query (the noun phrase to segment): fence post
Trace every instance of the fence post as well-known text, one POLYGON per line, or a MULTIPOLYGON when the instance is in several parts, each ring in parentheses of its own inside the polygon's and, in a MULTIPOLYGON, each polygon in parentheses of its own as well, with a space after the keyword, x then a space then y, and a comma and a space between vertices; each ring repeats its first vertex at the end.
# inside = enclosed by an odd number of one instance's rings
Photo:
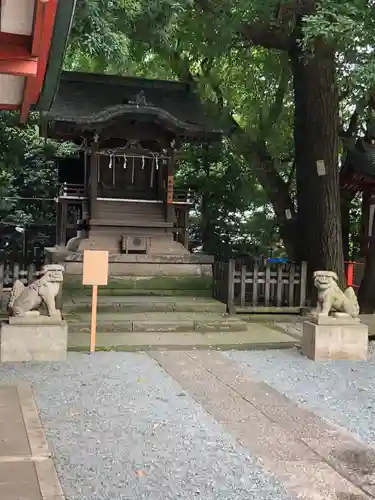
POLYGON ((301 263, 300 276, 300 307, 304 307, 306 304, 306 298, 307 278, 307 262, 303 262, 301 263))
POLYGON ((259 267, 257 263, 254 263, 253 267, 252 280, 252 306, 255 307, 257 306, 258 298, 258 277, 259 267))
POLYGON ((347 285, 348 287, 352 287, 354 282, 354 262, 350 261, 348 262, 347 263, 346 275, 347 285))
POLYGON ((242 265, 241 268, 241 275, 240 280, 241 278, 240 289, 240 303, 241 307, 244 307, 245 305, 246 291, 246 269, 247 271, 246 265, 242 265))
POLYGON ((282 303, 283 289, 283 265, 285 264, 279 263, 277 265, 277 276, 276 297, 276 303, 277 307, 281 307, 282 303))
POLYGON ((30 285, 34 280, 36 272, 36 268, 34 264, 30 264, 28 267, 27 280, 27 285, 30 285))
POLYGON ((295 265, 296 264, 292 263, 290 265, 288 281, 289 290, 288 291, 288 306, 292 307, 293 306, 295 301, 294 296, 295 274, 295 265))
POLYGON ((270 284, 271 274, 270 264, 267 260, 266 264, 265 275, 265 306, 268 307, 269 307, 270 299, 270 288, 271 282, 270 284))
POLYGON ((235 314, 234 297, 234 285, 235 265, 235 261, 232 259, 230 259, 227 266, 227 310, 229 314, 235 314))
POLYGON ((18 263, 14 263, 13 266, 13 283, 20 278, 20 267, 18 263))
POLYGON ((0 263, 0 309, 3 309, 4 307, 4 299, 3 295, 4 281, 4 264, 2 263, 0 263))
POLYGON ((215 300, 216 298, 216 262, 214 262, 212 266, 212 296, 215 300))

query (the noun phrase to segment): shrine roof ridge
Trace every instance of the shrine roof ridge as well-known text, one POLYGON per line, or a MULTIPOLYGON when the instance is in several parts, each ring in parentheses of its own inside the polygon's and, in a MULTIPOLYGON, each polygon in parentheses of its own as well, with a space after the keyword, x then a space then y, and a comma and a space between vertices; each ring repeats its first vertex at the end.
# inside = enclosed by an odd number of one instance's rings
POLYGON ((99 84, 131 86, 153 88, 162 88, 169 87, 175 91, 185 92, 189 89, 195 89, 198 85, 194 82, 183 82, 175 80, 171 80, 147 78, 135 76, 113 74, 111 73, 97 73, 74 71, 62 71, 60 80, 72 82, 93 83, 99 84))
POLYGON ((217 129, 213 119, 209 116, 207 108, 202 103, 198 94, 195 84, 164 80, 155 80, 136 77, 89 73, 73 72, 62 72, 59 88, 51 108, 43 113, 43 118, 50 122, 49 128, 59 127, 58 123, 74 123, 78 128, 93 129, 96 125, 102 129, 114 119, 147 119, 152 123, 163 122, 166 127, 181 135, 202 136, 220 136, 223 132, 217 129))

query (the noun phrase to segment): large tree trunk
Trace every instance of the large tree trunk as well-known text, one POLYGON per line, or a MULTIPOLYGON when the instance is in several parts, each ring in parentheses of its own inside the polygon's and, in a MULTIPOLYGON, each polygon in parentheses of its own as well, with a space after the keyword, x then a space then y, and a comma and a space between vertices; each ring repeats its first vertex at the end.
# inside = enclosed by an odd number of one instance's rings
POLYGON ((298 215, 298 232, 301 240, 299 260, 307 260, 311 270, 332 270, 338 274, 341 284, 345 282, 342 241, 338 158, 338 134, 339 128, 338 97, 336 81, 334 51, 323 41, 317 42, 313 54, 304 55, 299 40, 289 53, 291 62, 295 99, 295 117, 294 128, 298 215), (318 169, 322 164, 324 162, 325 175, 319 175, 318 169))

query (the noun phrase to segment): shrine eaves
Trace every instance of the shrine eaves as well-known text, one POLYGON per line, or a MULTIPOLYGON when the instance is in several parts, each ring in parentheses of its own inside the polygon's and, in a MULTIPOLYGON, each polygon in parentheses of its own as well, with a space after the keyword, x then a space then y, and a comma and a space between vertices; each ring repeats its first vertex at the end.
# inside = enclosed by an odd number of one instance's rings
POLYGON ((58 61, 61 68, 64 53, 74 12, 76 0, 0 0, 0 110, 20 110, 20 122, 26 122, 30 111, 37 105, 48 71, 49 60, 53 58, 58 61))

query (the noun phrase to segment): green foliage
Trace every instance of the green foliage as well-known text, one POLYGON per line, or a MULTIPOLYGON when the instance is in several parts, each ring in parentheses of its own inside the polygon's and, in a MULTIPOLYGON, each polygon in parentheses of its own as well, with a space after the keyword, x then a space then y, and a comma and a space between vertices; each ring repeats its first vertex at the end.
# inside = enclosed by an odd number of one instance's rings
MULTIPOLYGON (((165 1, 151 2, 140 0, 136 2, 112 2, 109 9, 100 2, 79 3, 67 64, 74 69, 73 61, 79 61, 84 48, 85 32, 96 37, 95 52, 90 48, 89 64, 84 61, 84 67, 92 68, 101 65, 101 70, 160 78, 194 79, 210 112, 219 120, 224 129, 231 130, 233 117, 253 142, 266 141, 272 155, 279 160, 280 172, 286 178, 288 174, 282 159, 290 156, 292 140, 292 107, 283 105, 284 98, 291 102, 288 68, 284 57, 260 48, 250 49, 239 37, 237 31, 243 15, 244 2, 226 3, 231 14, 230 22, 221 10, 215 8, 215 15, 203 15, 192 1, 165 1), (103 34, 104 29, 112 34, 119 33, 127 39, 121 53, 123 57, 111 57, 108 51, 112 50, 103 34), (100 30, 87 29, 88 23, 93 26, 98 18, 105 20, 100 30)), ((252 170, 252 156, 256 157, 256 149, 249 147, 246 159, 231 146, 231 153, 225 145, 223 157, 210 172, 198 190, 197 197, 203 197, 202 186, 210 193, 210 209, 217 219, 210 232, 212 247, 218 248, 216 242, 226 240, 228 245, 235 240, 250 248, 252 244, 257 245, 260 237, 265 235, 265 246, 272 246, 273 236, 277 234, 273 212, 252 170), (259 232, 250 245, 249 231, 259 232), (229 169, 221 162, 233 162, 237 167, 229 169), (246 217, 239 216, 243 211, 247 213, 246 217), (233 217, 226 214, 237 213, 233 217)), ((200 151, 190 148, 190 163, 185 161, 179 171, 186 181, 200 171, 200 151)), ((195 234, 199 240, 202 235, 202 217, 200 200, 196 207, 198 216, 195 234)), ((246 12, 247 17, 253 16, 254 10, 246 12)), ((274 7, 276 2, 268 2, 268 8, 274 7)), ((260 9, 259 16, 264 16, 266 10, 260 9)))
MULTIPOLYGON (((293 37, 300 12, 311 2, 283 0, 137 0, 79 0, 65 63, 67 69, 103 72, 195 81, 210 112, 227 133, 223 145, 206 151, 195 147, 185 149, 177 179, 177 184, 194 188, 196 193, 194 234, 199 242, 208 235, 210 250, 225 254, 231 251, 265 252, 278 244, 279 234, 274 212, 276 194, 269 186, 262 162, 265 154, 274 179, 280 176, 293 199, 296 184, 289 176, 293 162, 293 97, 290 70, 286 52, 270 50, 269 44, 251 41, 252 29, 267 26, 278 35, 293 37), (301 11, 295 11, 296 3, 301 11)), ((367 0, 321 0, 316 11, 302 15, 303 41, 308 58, 323 39, 336 48, 338 82, 342 98, 340 102, 343 128, 349 123, 355 108, 363 114, 375 75, 373 52, 375 32, 375 15, 372 3, 367 0)), ((54 170, 50 160, 57 146, 39 139, 33 121, 24 129, 14 129, 8 114, 0 116, 0 143, 10 145, 9 150, 0 147, 0 194, 4 194, 0 215, 27 222, 42 217, 43 209, 25 209, 19 202, 4 201, 5 196, 25 196, 30 191, 54 197, 54 170)))
POLYGON ((38 118, 37 114, 32 115, 27 125, 20 127, 18 114, 2 110, 0 114, 0 217, 1 221, 0 230, 0 251, 3 258, 3 251, 20 252, 23 242, 23 234, 15 232, 15 227, 22 228, 35 239, 49 240, 49 234, 54 234, 55 230, 56 204, 54 200, 57 194, 57 171, 54 159, 55 155, 69 155, 72 149, 68 143, 59 144, 41 137, 39 133, 38 118))
POLYGON ((194 200, 194 209, 191 214, 191 238, 199 248, 202 244, 205 251, 210 254, 228 257, 238 254, 269 255, 276 249, 280 240, 275 222, 274 214, 263 190, 256 181, 252 178, 252 174, 242 159, 237 156, 233 147, 229 141, 224 140, 220 148, 217 144, 192 147, 188 147, 184 150, 176 177, 176 188, 191 189, 195 195, 194 200))

